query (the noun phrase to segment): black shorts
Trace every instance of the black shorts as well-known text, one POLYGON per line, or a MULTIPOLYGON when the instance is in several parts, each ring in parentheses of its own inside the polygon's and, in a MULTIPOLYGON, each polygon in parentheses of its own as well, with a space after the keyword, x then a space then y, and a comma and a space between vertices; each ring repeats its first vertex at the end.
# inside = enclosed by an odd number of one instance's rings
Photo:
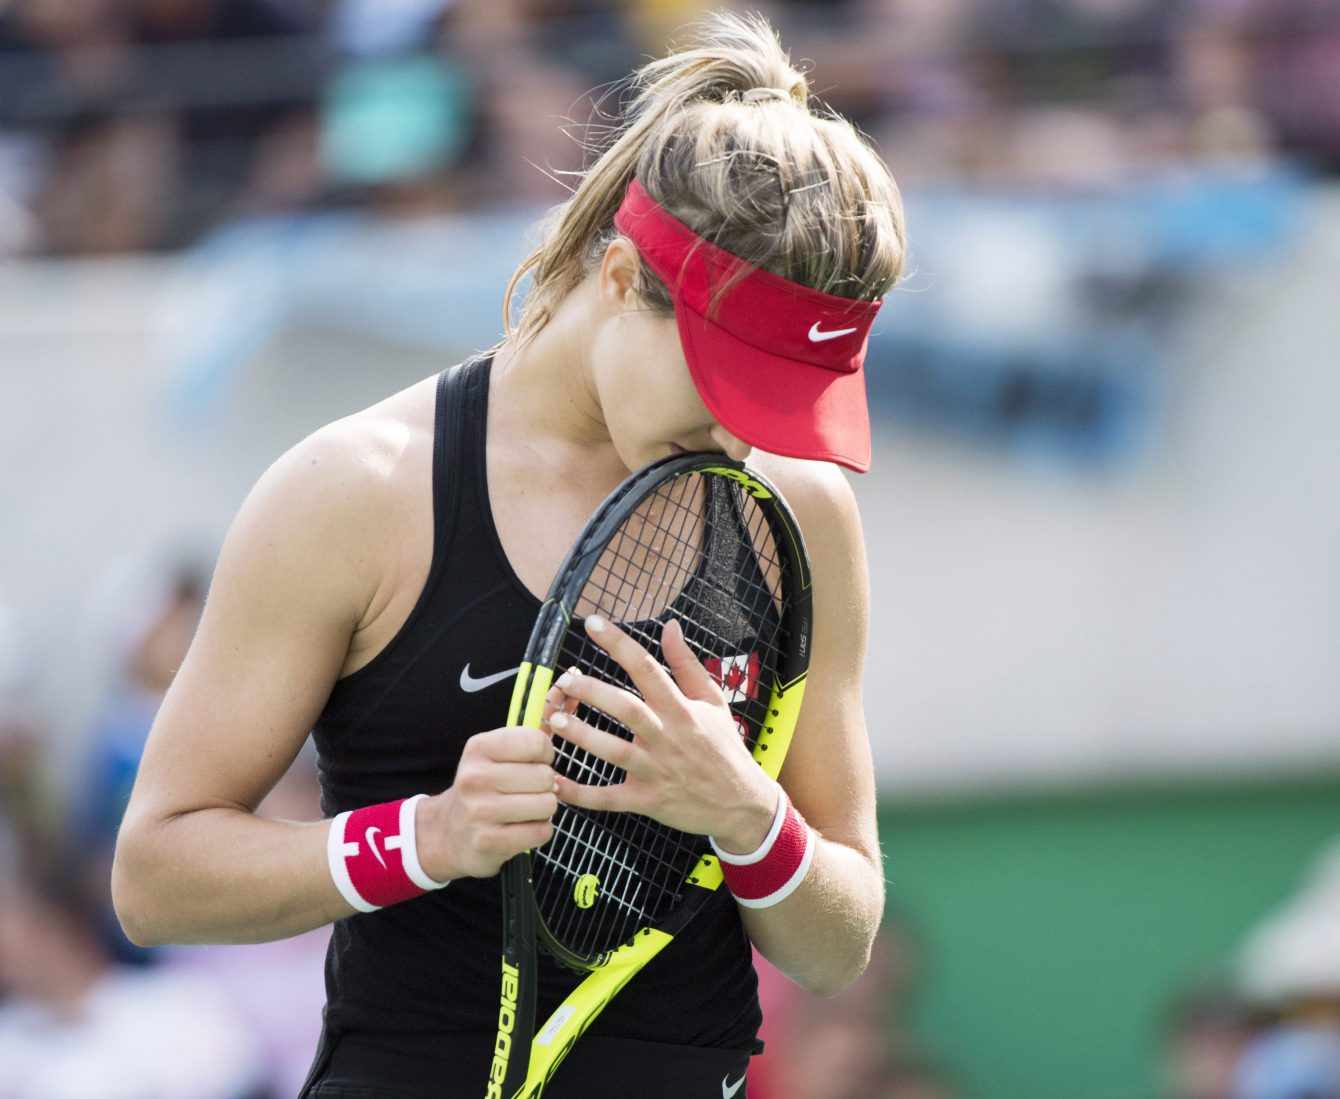
MULTIPOLYGON (((423 1036, 347 1034, 336 1037, 324 1035, 301 1099, 480 1099, 485 1093, 492 1052, 493 1034, 457 1034, 433 1037, 430 1042, 423 1036)), ((747 1099, 745 1079, 750 1057, 762 1050, 762 1042, 742 1049, 681 1046, 588 1034, 578 1040, 544 1091, 544 1099, 723 1099, 747 1099)))

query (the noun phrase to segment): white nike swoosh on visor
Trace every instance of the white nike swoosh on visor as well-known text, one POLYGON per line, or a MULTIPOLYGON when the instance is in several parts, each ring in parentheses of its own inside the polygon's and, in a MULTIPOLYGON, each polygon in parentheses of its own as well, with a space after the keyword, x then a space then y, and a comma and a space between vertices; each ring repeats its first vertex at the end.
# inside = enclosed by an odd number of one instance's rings
POLYGON ((811 342, 822 342, 836 338, 856 332, 859 328, 853 327, 827 332, 821 331, 819 326, 820 322, 815 322, 809 331, 808 337, 811 342))
POLYGON ((747 1077, 743 1076, 733 1085, 728 1084, 728 1077, 723 1077, 722 1086, 722 1093, 723 1099, 733 1099, 745 1082, 747 1077))
POLYGON ((519 667, 510 669, 491 675, 479 678, 471 677, 470 672, 470 666, 468 662, 462 670, 460 678, 460 686, 463 691, 471 693, 479 691, 513 676, 519 671, 519 667))

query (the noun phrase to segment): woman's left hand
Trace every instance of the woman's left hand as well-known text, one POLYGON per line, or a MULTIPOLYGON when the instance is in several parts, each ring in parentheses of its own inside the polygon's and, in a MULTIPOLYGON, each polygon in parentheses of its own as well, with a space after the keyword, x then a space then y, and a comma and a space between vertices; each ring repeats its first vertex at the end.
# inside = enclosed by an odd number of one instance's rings
POLYGON ((547 698, 547 725, 555 736, 625 771, 625 781, 607 786, 586 785, 558 775, 559 800, 580 808, 638 813, 686 833, 712 836, 723 850, 743 854, 755 850, 767 835, 777 807, 777 787, 756 764, 741 737, 720 686, 688 647, 678 621, 667 622, 662 634, 662 648, 670 674, 637 640, 609 621, 592 615, 584 621, 588 635, 626 671, 641 696, 572 669, 559 676, 547 698), (631 741, 578 720, 573 712, 578 701, 613 718, 635 734, 631 741))

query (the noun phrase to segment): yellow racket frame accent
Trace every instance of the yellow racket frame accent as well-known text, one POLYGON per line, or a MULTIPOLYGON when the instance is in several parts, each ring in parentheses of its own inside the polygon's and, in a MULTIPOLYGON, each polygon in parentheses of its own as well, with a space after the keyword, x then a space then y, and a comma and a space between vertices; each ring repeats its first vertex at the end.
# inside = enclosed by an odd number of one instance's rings
POLYGON ((573 1045, 614 996, 653 958, 672 941, 672 936, 651 927, 638 932, 633 942, 614 951, 606 962, 574 989, 537 1033, 531 1048, 529 1069, 524 1085, 514 1093, 513 1099, 537 1099, 573 1045))
MULTIPOLYGON (((752 753, 755 760, 769 777, 777 780, 796 726, 804 693, 805 677, 803 676, 788 686, 774 685, 768 710, 775 711, 772 724, 761 730, 752 753)), ((716 889, 724 880, 719 861, 712 855, 704 855, 687 880, 708 889, 716 889)))
POLYGON ((760 499, 771 499, 775 496, 769 488, 743 470, 727 467, 705 467, 701 472, 719 475, 735 481, 743 486, 754 497, 760 499))
POLYGON ((555 674, 555 669, 523 662, 518 672, 509 706, 507 725, 522 725, 540 730, 546 696, 555 674))

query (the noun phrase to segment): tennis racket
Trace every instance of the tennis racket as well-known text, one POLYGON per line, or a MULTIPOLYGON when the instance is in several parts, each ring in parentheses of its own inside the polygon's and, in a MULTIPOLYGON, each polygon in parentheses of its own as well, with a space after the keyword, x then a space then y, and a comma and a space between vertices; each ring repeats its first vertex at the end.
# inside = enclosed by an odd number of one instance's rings
MULTIPOLYGON (((561 567, 537 618, 515 686, 507 723, 540 728, 555 670, 572 668, 633 691, 626 672, 587 637, 582 620, 597 613, 637 638, 659 660, 662 627, 677 619, 691 648, 720 685, 741 733, 757 762, 774 779, 780 771, 800 710, 811 643, 811 579, 800 528, 777 490, 760 475, 720 454, 686 454, 661 460, 625 480, 590 518, 561 567)), ((724 879, 708 842, 633 813, 597 812, 560 803, 549 842, 510 860, 503 868, 504 943, 498 1027, 486 1095, 490 1099, 536 1099, 573 1045, 622 987, 686 927, 724 879), (535 1023, 539 949, 586 976, 537 1031, 535 1023)), ((577 782, 602 786, 623 781, 624 771, 557 738, 555 771, 577 782)), ((582 703, 576 716, 587 724, 632 739, 629 729, 582 703)))

